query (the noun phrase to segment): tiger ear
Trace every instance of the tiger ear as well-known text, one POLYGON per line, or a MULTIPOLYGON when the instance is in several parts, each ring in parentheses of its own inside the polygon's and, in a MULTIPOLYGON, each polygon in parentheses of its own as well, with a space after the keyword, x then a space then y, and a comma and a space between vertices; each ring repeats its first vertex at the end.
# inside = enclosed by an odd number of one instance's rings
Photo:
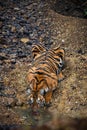
POLYGON ((32 45, 32 54, 34 59, 42 52, 46 51, 45 47, 43 47, 43 46, 39 44, 40 45, 32 45))
POLYGON ((54 50, 55 54, 59 56, 59 58, 60 56, 62 60, 64 57, 64 53, 65 53, 64 49, 61 49, 60 47, 56 47, 52 50, 54 50))

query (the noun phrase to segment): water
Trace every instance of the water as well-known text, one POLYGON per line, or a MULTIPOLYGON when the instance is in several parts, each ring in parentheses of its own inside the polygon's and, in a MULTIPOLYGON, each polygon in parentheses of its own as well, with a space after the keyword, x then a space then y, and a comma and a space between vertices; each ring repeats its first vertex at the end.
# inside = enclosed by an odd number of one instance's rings
POLYGON ((22 121, 23 119, 24 125, 31 126, 42 126, 43 125, 52 119, 52 115, 51 114, 47 109, 42 109, 44 108, 39 109, 38 112, 33 112, 32 109, 28 108, 30 109, 26 109, 16 108, 15 111, 16 112, 18 113, 18 116, 19 114, 22 121))

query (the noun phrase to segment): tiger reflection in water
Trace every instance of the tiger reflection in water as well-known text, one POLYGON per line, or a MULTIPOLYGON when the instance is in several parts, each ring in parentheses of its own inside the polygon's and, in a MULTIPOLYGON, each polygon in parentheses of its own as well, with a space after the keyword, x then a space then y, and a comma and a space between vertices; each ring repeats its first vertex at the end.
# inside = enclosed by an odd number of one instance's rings
POLYGON ((33 59, 32 63, 29 69, 28 76, 28 81, 29 85, 27 89, 28 98, 27 99, 29 103, 30 104, 34 106, 40 107, 41 106, 49 105, 51 101, 53 91, 58 87, 58 82, 64 79, 64 76, 62 74, 62 69, 64 62, 64 50, 59 48, 60 47, 55 47, 48 50, 46 50, 44 46, 40 45, 33 45, 32 47, 32 51, 33 59))

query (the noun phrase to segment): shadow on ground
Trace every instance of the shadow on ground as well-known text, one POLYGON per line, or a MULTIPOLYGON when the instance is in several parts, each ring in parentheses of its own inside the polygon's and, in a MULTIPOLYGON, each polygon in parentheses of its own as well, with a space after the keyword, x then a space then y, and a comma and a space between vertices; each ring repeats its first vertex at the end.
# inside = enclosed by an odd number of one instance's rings
POLYGON ((60 14, 67 16, 77 17, 82 18, 87 18, 87 0, 82 0, 84 1, 80 0, 55 0, 55 3, 51 5, 53 6, 51 6, 54 11, 60 14))
POLYGON ((49 123, 41 126, 31 127, 27 126, 23 126, 19 125, 20 126, 16 125, 12 125, 8 126, 6 125, 0 126, 0 130, 67 130, 65 129, 74 130, 86 130, 87 128, 87 119, 72 119, 74 120, 69 119, 65 120, 67 119, 57 119, 57 120, 49 122, 47 122, 49 123))

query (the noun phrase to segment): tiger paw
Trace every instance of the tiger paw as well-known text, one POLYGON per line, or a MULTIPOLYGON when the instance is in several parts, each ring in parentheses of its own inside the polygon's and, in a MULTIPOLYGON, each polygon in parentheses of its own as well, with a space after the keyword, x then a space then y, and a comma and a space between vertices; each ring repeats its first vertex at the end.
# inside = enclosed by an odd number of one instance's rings
POLYGON ((58 82, 62 81, 62 79, 63 81, 65 77, 64 76, 62 73, 63 72, 59 73, 58 78, 58 82))
POLYGON ((51 104, 52 95, 52 91, 48 91, 45 95, 45 104, 47 105, 51 104))

